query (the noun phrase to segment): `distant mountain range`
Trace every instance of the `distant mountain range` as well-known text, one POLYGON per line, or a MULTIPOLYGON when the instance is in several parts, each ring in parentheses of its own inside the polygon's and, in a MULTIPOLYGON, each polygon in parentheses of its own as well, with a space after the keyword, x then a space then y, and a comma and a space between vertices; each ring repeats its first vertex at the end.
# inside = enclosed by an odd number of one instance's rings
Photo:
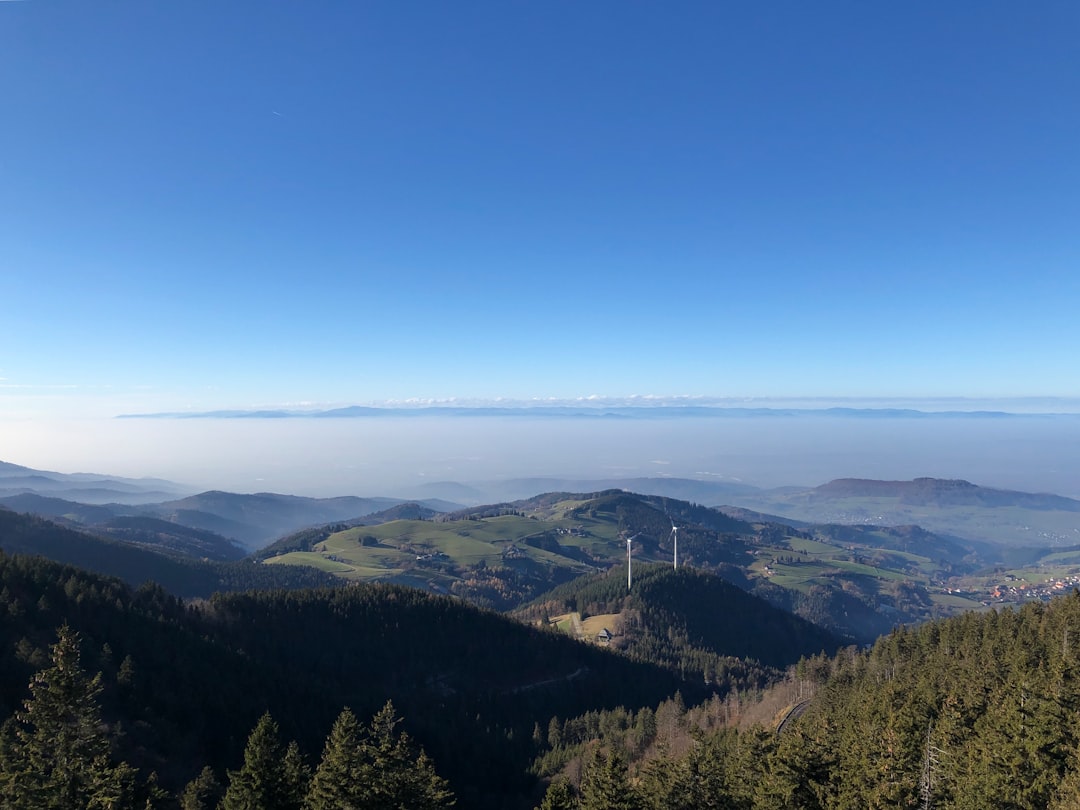
POLYGON ((902 503, 917 506, 951 506, 1018 507, 1026 509, 1080 512, 1080 501, 1052 494, 1036 494, 982 487, 964 480, 925 478, 908 481, 888 481, 857 479, 837 479, 813 489, 808 497, 831 499, 854 497, 884 498, 898 498, 902 503))
POLYGON ((939 534, 1016 546, 1080 544, 1080 501, 1058 495, 997 489, 958 480, 921 478, 910 481, 883 481, 852 478, 838 479, 816 487, 764 489, 725 479, 643 478, 576 479, 552 477, 534 477, 470 483, 434 482, 412 490, 413 497, 360 497, 312 498, 272 493, 241 494, 213 491, 194 494, 175 483, 158 479, 133 479, 97 474, 60 474, 0 462, 0 503, 16 510, 42 515, 86 528, 103 527, 112 518, 142 516, 216 534, 251 552, 303 528, 334 522, 375 523, 396 518, 384 512, 408 502, 435 513, 452 512, 464 506, 525 500, 543 492, 593 492, 614 489, 727 508, 741 508, 791 523, 863 524, 881 526, 916 525, 939 534))
POLYGON ((159 479, 147 478, 134 479, 103 475, 82 473, 68 474, 38 470, 0 461, 0 496, 5 497, 28 493, 46 495, 87 504, 99 504, 108 503, 131 504, 149 503, 190 494, 191 490, 175 483, 159 479))
POLYGON ((778 516, 782 519, 814 523, 859 524, 879 526, 917 525, 936 533, 1007 546, 1066 546, 1080 544, 1080 501, 1054 494, 1020 492, 979 486, 964 480, 920 478, 910 481, 883 481, 860 479, 838 479, 814 488, 785 488, 737 494, 727 499, 728 504, 778 516))
POLYGON ((743 419, 747 418, 836 417, 868 419, 924 419, 928 418, 985 419, 1044 418, 1049 416, 1080 420, 1080 413, 1021 413, 992 410, 963 410, 929 411, 907 408, 865 408, 843 407, 815 408, 740 407, 696 405, 521 405, 508 407, 492 406, 351 406, 320 410, 261 409, 257 410, 220 410, 200 412, 167 412, 124 414, 116 417, 122 419, 294 419, 416 417, 517 417, 561 419, 661 419, 700 418, 743 419))
POLYGON ((214 491, 191 494, 171 482, 154 479, 129 479, 98 475, 44 472, 0 461, 0 506, 53 519, 64 525, 128 539, 152 547, 170 547, 190 556, 224 560, 235 559, 299 529, 330 523, 362 524, 381 521, 380 514, 411 503, 414 514, 427 516, 459 508, 461 504, 431 498, 416 504, 401 498, 367 498, 355 497, 313 498, 271 493, 242 494, 214 491))

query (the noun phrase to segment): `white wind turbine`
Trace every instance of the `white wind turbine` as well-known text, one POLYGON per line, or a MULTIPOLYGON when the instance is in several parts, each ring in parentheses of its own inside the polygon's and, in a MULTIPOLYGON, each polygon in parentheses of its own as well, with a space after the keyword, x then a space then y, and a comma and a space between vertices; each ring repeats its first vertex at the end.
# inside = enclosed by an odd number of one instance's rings
POLYGON ((627 587, 629 592, 631 588, 631 565, 632 557, 631 544, 633 540, 640 536, 640 533, 627 538, 626 540, 627 548, 628 574, 627 579, 627 587))
POLYGON ((674 561, 673 568, 677 570, 678 563, 677 527, 672 520, 672 525, 671 538, 673 539, 674 549, 673 559, 674 561))

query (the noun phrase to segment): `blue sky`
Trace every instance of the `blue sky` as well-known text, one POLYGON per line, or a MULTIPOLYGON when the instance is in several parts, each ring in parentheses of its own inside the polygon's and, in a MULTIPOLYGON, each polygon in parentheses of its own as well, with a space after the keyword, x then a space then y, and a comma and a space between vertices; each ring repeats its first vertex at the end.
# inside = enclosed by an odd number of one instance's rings
POLYGON ((71 0, 23 0, 0 5, 0 418, 403 400, 629 396, 904 398, 1079 397, 1080 298, 1080 6, 1072 2, 755 3, 535 2, 227 2, 88 3, 71 0))

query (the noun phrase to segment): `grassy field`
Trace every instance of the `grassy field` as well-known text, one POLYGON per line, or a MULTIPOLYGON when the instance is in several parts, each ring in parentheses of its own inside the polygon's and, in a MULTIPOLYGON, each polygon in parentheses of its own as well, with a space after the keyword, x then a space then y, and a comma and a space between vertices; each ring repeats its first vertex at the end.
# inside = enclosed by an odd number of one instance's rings
POLYGON ((566 516, 580 502, 574 501, 549 511, 553 517, 549 520, 511 515, 447 522, 401 520, 375 526, 354 527, 334 534, 314 546, 310 552, 292 552, 272 558, 266 562, 311 565, 350 580, 387 579, 400 582, 405 578, 429 585, 444 579, 448 568, 467 569, 478 565, 515 567, 525 571, 535 566, 564 569, 574 574, 596 570, 589 563, 576 558, 579 550, 604 561, 623 552, 617 529, 611 522, 595 519, 572 519, 566 516), (566 554, 532 545, 527 541, 547 535, 567 550, 566 554), (570 529, 576 530, 580 536, 569 534, 570 529))
POLYGON ((582 629, 586 638, 590 639, 594 639, 602 630, 606 628, 614 632, 617 624, 620 618, 620 614, 600 614, 589 617, 582 621, 582 629))
POLYGON ((599 614, 582 620, 579 612, 575 612, 549 618, 550 622, 554 624, 559 630, 580 640, 595 642, 598 634, 605 628, 614 631, 620 618, 620 614, 599 614))

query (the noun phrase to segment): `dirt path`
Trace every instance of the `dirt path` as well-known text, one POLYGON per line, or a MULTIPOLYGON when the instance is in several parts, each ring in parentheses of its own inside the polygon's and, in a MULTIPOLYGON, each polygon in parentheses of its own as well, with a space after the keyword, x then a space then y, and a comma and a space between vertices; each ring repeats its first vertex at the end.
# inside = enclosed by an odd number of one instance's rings
POLYGON ((580 613, 574 612, 576 613, 571 614, 571 622, 575 638, 580 639, 584 638, 584 632, 580 617, 580 613))

